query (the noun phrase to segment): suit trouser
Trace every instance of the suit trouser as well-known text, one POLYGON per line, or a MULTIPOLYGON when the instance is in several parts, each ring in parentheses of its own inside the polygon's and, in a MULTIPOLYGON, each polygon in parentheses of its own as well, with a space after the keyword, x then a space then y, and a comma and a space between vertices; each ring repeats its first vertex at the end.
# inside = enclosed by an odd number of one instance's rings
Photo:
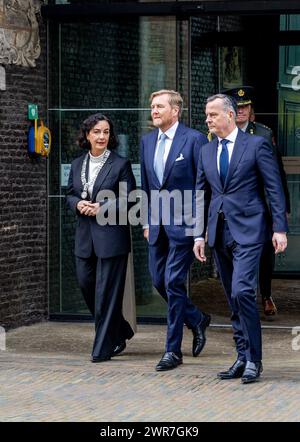
POLYGON ((268 240, 264 245, 261 256, 259 270, 259 287, 262 298, 270 298, 272 292, 271 291, 272 278, 275 262, 275 250, 271 240, 268 240))
POLYGON ((262 360, 262 350, 261 327, 259 314, 256 303, 256 293, 260 255, 263 247, 262 243, 247 245, 242 245, 235 242, 231 234, 226 221, 219 221, 217 239, 213 250, 215 259, 222 282, 232 314, 231 318, 234 334, 235 341, 239 359, 255 362, 262 360))
POLYGON ((191 329, 200 323, 204 315, 198 310, 187 296, 186 285, 188 271, 193 261, 194 256, 191 244, 183 245, 173 244, 168 238, 163 227, 161 227, 158 239, 155 245, 149 245, 149 267, 154 287, 155 287, 163 298, 168 302, 166 351, 172 351, 181 355, 181 345, 183 333, 183 327, 184 323, 191 329))
POLYGON ((88 258, 76 257, 76 268, 78 281, 87 305, 95 319, 95 336, 92 354, 93 357, 102 358, 110 357, 115 346, 133 336, 133 332, 129 324, 124 318, 122 314, 122 308, 127 266, 128 254, 107 258, 101 258, 94 255, 88 258))

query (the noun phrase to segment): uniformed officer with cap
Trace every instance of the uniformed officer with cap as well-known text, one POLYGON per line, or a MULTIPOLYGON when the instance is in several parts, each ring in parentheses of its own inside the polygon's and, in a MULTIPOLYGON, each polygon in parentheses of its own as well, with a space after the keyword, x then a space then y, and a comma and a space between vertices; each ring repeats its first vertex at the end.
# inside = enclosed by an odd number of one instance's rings
MULTIPOLYGON (((250 134, 264 137, 273 147, 277 157, 281 177, 286 199, 287 213, 290 213, 290 204, 289 195, 286 177, 283 166, 281 155, 275 144, 273 134, 271 129, 264 125, 255 121, 254 109, 253 106, 254 88, 250 86, 241 86, 241 87, 230 89, 223 92, 232 98, 237 107, 237 112, 236 125, 242 130, 250 134)), ((271 295, 271 288, 272 274, 274 269, 275 259, 274 248, 271 240, 265 244, 260 261, 259 278, 259 287, 262 298, 263 309, 266 316, 273 316, 277 313, 277 309, 271 295)))
POLYGON ((273 134, 271 129, 263 124, 254 121, 253 97, 254 93, 254 88, 250 86, 242 86, 242 87, 230 89, 225 91, 224 93, 234 99, 237 106, 237 117, 236 122, 238 127, 245 132, 247 132, 252 135, 254 134, 263 137, 268 140, 271 145, 274 145, 273 138, 273 134))

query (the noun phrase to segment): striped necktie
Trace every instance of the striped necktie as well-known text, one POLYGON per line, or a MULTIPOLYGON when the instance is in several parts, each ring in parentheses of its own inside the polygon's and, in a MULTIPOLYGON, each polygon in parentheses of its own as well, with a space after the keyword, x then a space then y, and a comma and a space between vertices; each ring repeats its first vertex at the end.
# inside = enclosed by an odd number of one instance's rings
POLYGON ((160 137, 159 144, 158 143, 157 151, 154 164, 154 169, 160 184, 162 184, 164 171, 164 163, 165 143, 166 139, 168 138, 166 134, 162 133, 160 137))

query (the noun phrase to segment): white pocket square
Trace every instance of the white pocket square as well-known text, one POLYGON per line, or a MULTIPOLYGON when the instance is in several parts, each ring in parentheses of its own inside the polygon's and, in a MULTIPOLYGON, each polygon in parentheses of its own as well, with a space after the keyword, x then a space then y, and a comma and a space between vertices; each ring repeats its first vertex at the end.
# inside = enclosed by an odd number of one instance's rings
POLYGON ((181 153, 179 157, 177 157, 175 161, 179 161, 184 160, 184 157, 182 153, 181 153))

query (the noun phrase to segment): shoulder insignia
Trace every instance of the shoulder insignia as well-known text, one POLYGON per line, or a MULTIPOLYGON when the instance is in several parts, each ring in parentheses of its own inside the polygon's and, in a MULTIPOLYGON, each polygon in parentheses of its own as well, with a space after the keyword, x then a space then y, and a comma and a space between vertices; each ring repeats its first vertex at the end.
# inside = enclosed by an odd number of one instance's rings
POLYGON ((261 123, 255 122, 255 124, 258 128, 259 127, 266 129, 268 131, 272 132, 272 129, 265 125, 261 123))

